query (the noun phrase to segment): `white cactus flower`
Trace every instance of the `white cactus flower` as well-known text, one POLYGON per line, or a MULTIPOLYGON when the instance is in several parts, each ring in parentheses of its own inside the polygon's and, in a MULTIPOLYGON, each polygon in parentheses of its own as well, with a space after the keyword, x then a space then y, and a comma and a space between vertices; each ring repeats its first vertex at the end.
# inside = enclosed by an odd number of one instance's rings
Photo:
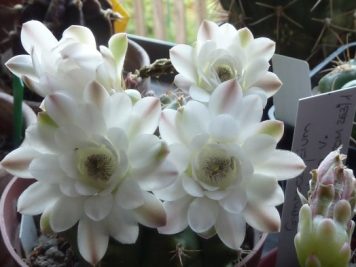
POLYGON ((177 86, 189 92, 193 99, 204 102, 208 102, 211 94, 219 84, 227 80, 236 79, 243 90, 244 95, 253 94, 258 94, 262 99, 265 105, 266 99, 276 93, 281 86, 281 82, 275 74, 268 71, 269 65, 269 61, 274 53, 275 49, 275 43, 271 40, 267 38, 254 38, 251 32, 246 28, 237 30, 230 24, 226 23, 220 26, 210 21, 204 21, 200 26, 197 37, 197 41, 194 46, 182 44, 177 45, 170 50, 170 57, 173 65, 179 74, 175 78, 175 82, 177 86))
POLYGON ((124 244, 134 243, 138 236, 138 223, 154 228, 166 224, 166 216, 162 203, 150 192, 168 186, 175 179, 176 171, 165 159, 168 152, 166 144, 153 134, 157 127, 161 112, 160 101, 154 97, 144 97, 134 104, 126 93, 117 93, 110 96, 100 84, 94 82, 84 90, 84 100, 81 102, 60 92, 48 95, 44 101, 45 112, 39 113, 38 122, 27 129, 24 145, 6 156, 0 164, 13 175, 24 178, 34 178, 38 180, 24 191, 18 200, 18 212, 33 215, 42 213, 41 227, 49 226, 55 233, 69 229, 78 222, 78 244, 81 255, 89 262, 95 265, 104 256, 110 236, 124 244))
POLYGON ((262 114, 262 106, 261 99, 255 95, 243 96, 242 90, 237 81, 233 79, 223 83, 214 90, 207 106, 200 102, 192 100, 177 110, 166 109, 162 113, 159 128, 161 136, 169 145, 170 153, 168 157, 176 166, 180 174, 179 178, 170 186, 162 190, 155 191, 156 195, 165 201, 164 205, 167 213, 168 219, 167 225, 159 228, 159 232, 166 234, 173 234, 181 231, 189 225, 195 232, 207 238, 216 233, 225 245, 233 249, 239 249, 244 239, 246 222, 253 227, 264 232, 278 231, 280 227, 280 215, 275 207, 284 201, 283 191, 278 184, 279 180, 295 177, 303 171, 305 166, 301 158, 294 153, 276 149, 276 145, 283 133, 283 123, 278 121, 268 121, 260 122, 262 114))
POLYGON ((38 21, 30 21, 23 24, 21 35, 21 41, 24 48, 29 55, 16 55, 5 63, 12 73, 21 78, 28 87, 42 97, 54 92, 61 91, 76 97, 81 97, 86 86, 93 81, 101 82, 108 92, 117 91, 122 91, 122 69, 125 55, 127 48, 127 36, 123 33, 113 35, 109 41, 109 48, 101 45, 99 53, 94 36, 90 29, 83 26, 73 25, 68 28, 64 31, 61 39, 58 41, 45 25, 38 21))

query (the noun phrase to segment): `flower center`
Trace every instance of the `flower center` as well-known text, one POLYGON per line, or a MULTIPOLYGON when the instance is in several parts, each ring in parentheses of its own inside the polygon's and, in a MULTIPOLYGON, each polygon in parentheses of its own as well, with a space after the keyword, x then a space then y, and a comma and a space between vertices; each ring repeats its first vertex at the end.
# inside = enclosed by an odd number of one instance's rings
POLYGON ((238 179, 238 174, 240 165, 238 160, 217 145, 207 145, 198 153, 195 169, 196 178, 200 181, 207 185, 224 189, 238 179))
POLYGON ((80 148, 76 150, 77 168, 80 174, 80 177, 83 182, 87 184, 95 187, 99 189, 104 189, 107 185, 115 171, 117 167, 118 160, 116 155, 106 147, 102 145, 103 146, 96 146, 80 148))
POLYGON ((229 171, 229 170, 233 170, 234 168, 235 163, 233 158, 229 158, 211 158, 207 160, 204 164, 206 165, 203 167, 206 174, 210 181, 214 181, 212 182, 217 183, 222 180, 223 180, 226 175, 229 171))
POLYGON ((113 173, 113 167, 112 158, 105 154, 94 154, 89 156, 88 156, 84 163, 87 171, 88 176, 92 177, 95 181, 96 180, 108 181, 113 173))
POLYGON ((230 65, 224 64, 220 64, 222 65, 218 65, 215 70, 221 82, 223 82, 231 79, 234 78, 234 72, 230 65))

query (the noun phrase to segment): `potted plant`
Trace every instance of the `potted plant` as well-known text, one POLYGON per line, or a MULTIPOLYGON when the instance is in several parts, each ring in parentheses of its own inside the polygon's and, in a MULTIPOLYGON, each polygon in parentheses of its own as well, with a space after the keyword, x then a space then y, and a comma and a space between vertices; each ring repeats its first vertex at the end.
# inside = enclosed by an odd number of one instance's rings
MULTIPOLYGON (((80 256, 90 265, 112 266, 113 262, 136 260, 143 266, 149 262, 164 259, 173 252, 163 245, 157 255, 147 249, 166 240, 175 244, 172 257, 178 265, 189 260, 192 250, 210 256, 220 251, 225 255, 233 253, 233 259, 241 261, 250 227, 264 233, 280 230, 280 216, 275 206, 283 202, 285 196, 277 181, 295 177, 304 170, 305 164, 299 156, 289 151, 275 149, 283 133, 283 123, 278 121, 260 121, 268 98, 278 90, 281 84, 277 76, 268 70, 268 62, 274 52, 274 42, 266 38, 255 38, 247 28, 236 31, 230 23, 220 26, 206 20, 201 24, 195 46, 177 45, 170 50, 170 59, 178 74, 174 81, 182 92, 174 100, 177 108, 163 108, 158 97, 142 96, 138 91, 122 87, 122 68, 127 48, 127 36, 123 33, 112 35, 107 46, 96 49, 94 37, 89 29, 81 26, 71 26, 63 34, 63 38, 58 41, 43 24, 37 21, 24 23, 22 30, 22 42, 29 55, 18 55, 6 63, 11 71, 44 96, 37 122, 26 130, 26 143, 6 156, 1 164, 7 171, 21 178, 37 179, 18 198, 17 209, 21 214, 40 215, 39 227, 44 233, 62 233, 71 230, 80 256), (119 253, 123 247, 129 249, 131 255, 119 253), (191 249, 187 244, 189 240, 198 246, 191 249), (182 238, 188 231, 189 237, 182 238)), ((249 263, 242 260, 237 266, 256 266, 249 263)), ((163 261, 160 266, 167 266, 168 262, 163 261)), ((210 262, 205 259, 204 267, 210 262)))
MULTIPOLYGON (((299 212, 299 216, 298 231, 295 237, 294 241, 300 267, 316 266, 335 267, 348 267, 353 256, 353 250, 356 242, 352 236, 354 231, 355 223, 352 219, 354 214, 354 207, 355 203, 354 199, 356 192, 355 182, 356 180, 352 170, 343 165, 347 155, 340 154, 340 148, 329 153, 320 164, 317 169, 312 170, 311 174, 310 185, 307 198, 300 194, 301 201, 303 204, 299 212)), ((259 267, 271 267, 275 266, 277 253, 277 248, 266 254, 261 261, 259 267)))

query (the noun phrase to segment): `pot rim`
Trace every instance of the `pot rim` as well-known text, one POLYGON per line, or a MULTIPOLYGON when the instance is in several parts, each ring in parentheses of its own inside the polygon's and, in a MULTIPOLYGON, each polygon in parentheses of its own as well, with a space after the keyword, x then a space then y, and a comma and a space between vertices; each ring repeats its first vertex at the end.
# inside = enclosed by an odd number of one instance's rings
MULTIPOLYGON (((36 115, 30 106, 25 103, 25 101, 22 101, 22 111, 25 122, 26 127, 32 123, 36 121, 36 115)), ((3 92, 0 91, 0 99, 12 104, 14 101, 13 96, 7 93, 3 92)))
MULTIPOLYGON (((15 190, 14 184, 19 181, 21 179, 15 176, 14 176, 5 188, 2 195, 0 199, 0 233, 2 237, 3 242, 8 252, 12 258, 19 266, 23 267, 27 266, 23 260, 15 250, 8 234, 7 228, 7 224, 5 221, 5 209, 8 199, 7 195, 8 196, 11 192, 15 190)), ((33 179, 29 179, 27 180, 31 180, 33 179)))

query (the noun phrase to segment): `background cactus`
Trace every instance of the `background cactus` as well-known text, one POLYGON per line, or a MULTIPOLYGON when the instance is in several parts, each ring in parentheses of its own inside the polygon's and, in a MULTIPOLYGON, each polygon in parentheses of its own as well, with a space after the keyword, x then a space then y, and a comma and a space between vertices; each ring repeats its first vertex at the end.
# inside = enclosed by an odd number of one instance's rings
MULTIPOLYGON (((3 64, 11 55, 25 54, 20 41, 20 33, 22 24, 27 21, 32 20, 38 20, 44 23, 52 32, 57 38, 61 37, 63 31, 68 27, 73 24, 86 26, 91 29, 95 36, 97 45, 106 45, 110 37, 113 33, 113 22, 121 18, 120 14, 113 11, 109 1, 101 0, 24 0, 19 4, 14 5, 2 3, 0 5, 0 22, 1 26, 0 35, 0 60, 3 64)), ((3 90, 11 94, 11 76, 2 63, 0 66, 0 85, 3 90)))
POLYGON ((295 246, 300 266, 305 267, 347 267, 351 256, 351 250, 350 246, 351 238, 355 225, 352 219, 354 213, 356 190, 356 180, 351 169, 348 169, 343 163, 346 157, 337 150, 332 152, 322 161, 317 169, 311 172, 312 177, 310 183, 310 189, 308 193, 308 200, 301 196, 303 202, 305 203, 300 210, 299 217, 298 233, 295 237, 295 246))
POLYGON ((246 26, 257 36, 263 36, 268 37, 276 41, 277 53, 302 59, 308 60, 312 68, 340 45, 352 40, 356 40, 356 5, 354 1, 344 0, 320 0, 316 1, 304 0, 262 0, 258 1, 242 0, 219 0, 224 10, 228 12, 228 21, 238 27, 242 27, 246 26))

